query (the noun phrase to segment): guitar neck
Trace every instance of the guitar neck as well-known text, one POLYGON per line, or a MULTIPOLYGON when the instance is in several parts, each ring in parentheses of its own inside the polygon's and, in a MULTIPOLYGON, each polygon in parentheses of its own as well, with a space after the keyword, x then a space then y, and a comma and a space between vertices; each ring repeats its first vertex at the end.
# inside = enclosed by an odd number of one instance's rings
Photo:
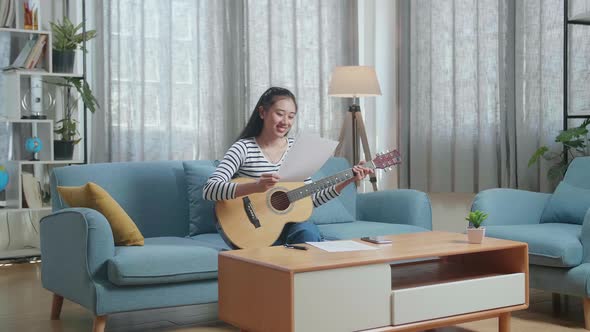
MULTIPOLYGON (((349 169, 345 170, 328 177, 321 179, 317 181, 292 190, 287 193, 290 203, 304 198, 314 194, 322 190, 330 187, 355 177, 355 175, 352 168, 349 169)), ((373 168, 373 164, 367 163, 365 167, 373 168)))

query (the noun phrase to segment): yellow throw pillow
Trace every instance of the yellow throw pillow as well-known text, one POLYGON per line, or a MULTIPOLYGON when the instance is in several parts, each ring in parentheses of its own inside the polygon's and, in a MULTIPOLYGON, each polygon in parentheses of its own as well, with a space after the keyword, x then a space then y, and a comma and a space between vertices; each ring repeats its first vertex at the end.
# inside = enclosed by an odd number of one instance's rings
POLYGON ((60 195, 69 207, 81 207, 90 208, 96 210, 104 215, 110 224, 114 239, 115 245, 122 246, 140 246, 144 245, 144 238, 143 236, 133 221, 123 209, 105 190, 95 183, 90 182, 85 185, 77 187, 68 187, 58 186, 57 189, 60 195))

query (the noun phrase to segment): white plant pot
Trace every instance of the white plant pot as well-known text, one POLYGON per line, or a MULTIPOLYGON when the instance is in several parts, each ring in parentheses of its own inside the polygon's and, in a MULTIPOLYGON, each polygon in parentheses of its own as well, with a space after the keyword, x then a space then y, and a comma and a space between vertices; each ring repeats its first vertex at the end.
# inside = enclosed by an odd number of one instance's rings
POLYGON ((482 243, 483 240, 485 236, 485 229, 484 227, 481 227, 477 228, 467 228, 467 232, 468 242, 478 244, 482 243))

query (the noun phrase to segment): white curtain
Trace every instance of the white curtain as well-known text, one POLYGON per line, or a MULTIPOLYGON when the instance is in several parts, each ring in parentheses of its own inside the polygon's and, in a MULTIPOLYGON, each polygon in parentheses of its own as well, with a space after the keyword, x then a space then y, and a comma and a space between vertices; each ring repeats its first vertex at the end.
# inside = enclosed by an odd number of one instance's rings
MULTIPOLYGON (((528 159, 541 144, 558 149, 553 140, 562 127, 563 93, 563 0, 436 0, 418 0, 406 2, 409 21, 403 35, 409 43, 405 57, 409 69, 404 81, 409 91, 402 99, 401 114, 403 150, 407 161, 401 172, 400 185, 431 192, 475 192, 492 187, 513 187, 531 190, 551 191, 554 184, 548 182, 546 175, 549 164, 543 160, 540 166, 527 167, 528 159)), ((569 94, 573 107, 580 108, 579 104, 588 104, 588 86, 580 82, 589 76, 587 50, 590 45, 590 27, 578 27, 570 36, 570 61, 577 62, 570 67, 570 87, 580 86, 569 94)), ((569 1, 573 4, 572 15, 586 5, 578 1, 569 1)))
POLYGON ((295 132, 303 130, 317 133, 336 140, 344 117, 345 100, 327 98, 329 77, 334 65, 351 65, 355 60, 353 35, 355 12, 353 1, 280 0, 272 1, 110 0, 98 4, 103 14, 98 24, 102 34, 102 76, 97 79, 104 84, 98 93, 106 102, 101 113, 94 117, 94 137, 100 136, 108 142, 102 147, 94 147, 92 161, 119 161, 185 159, 211 159, 220 158, 242 129, 259 97, 269 86, 277 85, 291 89, 298 99, 299 110, 295 132))
MULTIPOLYGON (((398 27, 397 10, 397 1, 385 0, 358 0, 359 51, 359 64, 374 66, 382 92, 381 96, 360 99, 360 104, 370 147, 373 157, 378 153, 398 148, 399 144, 398 135, 399 135, 398 112, 396 105, 398 97, 398 36, 396 32, 398 27)), ((376 171, 377 185, 379 190, 394 189, 398 187, 398 176, 397 167, 388 172, 382 171, 376 171)), ((372 186, 366 178, 359 190, 366 191, 373 191, 372 186)), ((364 154, 360 154, 364 159, 364 154)))

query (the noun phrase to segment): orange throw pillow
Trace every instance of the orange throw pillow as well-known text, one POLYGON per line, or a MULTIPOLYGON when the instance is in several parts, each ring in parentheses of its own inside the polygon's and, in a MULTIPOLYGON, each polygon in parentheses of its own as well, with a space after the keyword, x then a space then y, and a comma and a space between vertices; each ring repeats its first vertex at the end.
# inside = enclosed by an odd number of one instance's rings
POLYGON ((110 224, 116 246, 140 246, 144 245, 144 238, 134 222, 117 202, 101 187, 94 183, 90 182, 85 185, 77 187, 68 187, 58 186, 57 189, 60 195, 69 207, 81 207, 90 208, 96 210, 104 215, 110 224))

